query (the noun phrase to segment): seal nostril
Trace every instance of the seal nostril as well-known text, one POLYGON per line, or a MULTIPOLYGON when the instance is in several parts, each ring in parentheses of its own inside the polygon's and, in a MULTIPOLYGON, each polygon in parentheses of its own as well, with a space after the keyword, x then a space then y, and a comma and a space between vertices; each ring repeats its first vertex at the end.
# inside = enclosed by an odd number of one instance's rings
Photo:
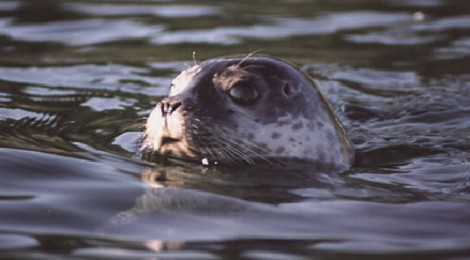
POLYGON ((170 114, 177 110, 182 104, 182 102, 177 102, 173 104, 170 104, 169 107, 170 107, 169 112, 170 114))
POLYGON ((161 112, 161 113, 164 117, 166 113, 167 108, 166 110, 166 104, 164 102, 160 102, 159 105, 161 112))
POLYGON ((170 115, 180 107, 181 107, 182 103, 183 102, 177 101, 173 101, 166 99, 165 99, 160 102, 160 106, 161 112, 163 116, 170 115))

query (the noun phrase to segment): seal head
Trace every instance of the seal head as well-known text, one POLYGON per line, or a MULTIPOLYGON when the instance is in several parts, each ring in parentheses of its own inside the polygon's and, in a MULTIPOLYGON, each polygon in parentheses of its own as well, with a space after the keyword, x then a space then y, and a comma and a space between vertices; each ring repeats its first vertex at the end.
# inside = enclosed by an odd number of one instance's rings
POLYGON ((148 118, 143 138, 143 154, 157 154, 169 157, 199 161, 228 164, 234 163, 257 164, 261 162, 272 164, 293 160, 309 162, 323 168, 345 169, 351 165, 354 153, 344 129, 334 114, 330 106, 312 79, 292 65, 282 60, 264 57, 252 57, 244 59, 234 58, 213 59, 193 66, 184 71, 171 82, 169 96, 159 102, 148 118))

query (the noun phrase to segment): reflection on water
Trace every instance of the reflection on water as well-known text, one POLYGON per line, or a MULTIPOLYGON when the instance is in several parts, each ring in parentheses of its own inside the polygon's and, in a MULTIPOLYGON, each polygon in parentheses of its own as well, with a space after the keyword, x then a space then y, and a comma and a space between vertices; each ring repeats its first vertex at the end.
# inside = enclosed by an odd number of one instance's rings
POLYGON ((268 259, 309 258, 358 259, 375 257, 432 258, 470 257, 470 194, 470 75, 468 70, 470 47, 470 5, 461 1, 419 0, 409 1, 282 1, 235 1, 219 3, 204 1, 187 3, 178 0, 157 2, 44 0, 40 1, 0 1, 0 181, 0 258, 40 259, 63 258, 182 258, 221 259, 225 258, 268 259), (314 77, 344 123, 357 150, 356 166, 341 174, 328 175, 307 169, 292 170, 230 169, 206 167, 179 162, 152 163, 141 161, 136 154, 142 124, 157 101, 166 94, 171 78, 190 64, 211 57, 258 51, 293 61, 314 77))

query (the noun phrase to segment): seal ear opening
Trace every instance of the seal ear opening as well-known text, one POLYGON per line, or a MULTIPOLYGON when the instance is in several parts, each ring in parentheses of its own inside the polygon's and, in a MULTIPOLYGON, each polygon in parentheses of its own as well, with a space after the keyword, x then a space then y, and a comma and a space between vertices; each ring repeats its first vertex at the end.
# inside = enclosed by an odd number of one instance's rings
POLYGON ((288 83, 286 81, 283 85, 283 92, 286 96, 290 96, 291 92, 292 94, 291 85, 288 83))
POLYGON ((183 105, 183 103, 181 99, 179 99, 171 97, 167 97, 160 101, 160 104, 161 112, 163 116, 170 115, 179 108, 183 105))

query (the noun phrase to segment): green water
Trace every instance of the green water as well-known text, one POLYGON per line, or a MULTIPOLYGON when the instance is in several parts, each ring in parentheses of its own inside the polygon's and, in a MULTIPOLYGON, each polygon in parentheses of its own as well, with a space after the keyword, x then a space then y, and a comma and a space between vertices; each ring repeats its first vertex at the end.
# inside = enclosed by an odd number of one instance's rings
POLYGON ((470 256, 470 6, 466 1, 437 0, 391 1, 379 0, 335 1, 84 1, 0 1, 0 259, 397 259, 464 259, 470 256), (296 64, 316 79, 345 126, 357 150, 356 163, 352 169, 340 174, 323 174, 306 169, 297 171, 210 168, 181 162, 166 165, 142 161, 137 155, 137 139, 152 108, 167 92, 171 79, 195 60, 199 61, 214 57, 250 53, 254 51, 286 59, 296 64))

